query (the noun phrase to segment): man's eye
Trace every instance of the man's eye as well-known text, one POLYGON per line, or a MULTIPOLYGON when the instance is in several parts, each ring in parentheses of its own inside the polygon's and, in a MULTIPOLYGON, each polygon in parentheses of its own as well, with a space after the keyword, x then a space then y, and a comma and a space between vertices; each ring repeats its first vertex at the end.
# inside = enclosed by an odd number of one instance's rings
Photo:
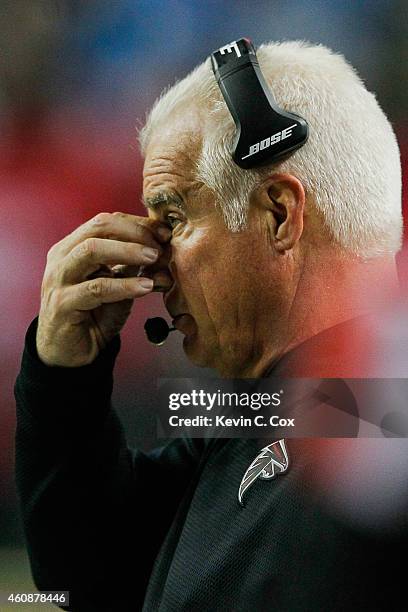
POLYGON ((170 227, 173 229, 180 223, 181 223, 182 220, 176 216, 172 215, 173 214, 168 214, 166 218, 167 221, 170 227))

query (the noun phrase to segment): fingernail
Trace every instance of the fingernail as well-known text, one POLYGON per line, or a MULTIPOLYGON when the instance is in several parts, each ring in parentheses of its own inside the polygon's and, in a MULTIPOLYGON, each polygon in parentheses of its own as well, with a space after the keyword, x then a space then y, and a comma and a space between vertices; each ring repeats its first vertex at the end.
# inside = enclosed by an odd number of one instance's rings
POLYGON ((142 252, 143 256, 147 259, 154 261, 157 259, 158 255, 158 250, 153 248, 147 247, 143 247, 142 252))
POLYGON ((172 232, 171 231, 168 227, 164 226, 160 226, 159 228, 158 226, 157 232, 158 236, 164 240, 168 240, 171 236, 172 232))
POLYGON ((142 288, 151 289, 152 289, 153 285, 153 280, 151 279, 146 278, 143 278, 139 279, 139 284, 142 288))

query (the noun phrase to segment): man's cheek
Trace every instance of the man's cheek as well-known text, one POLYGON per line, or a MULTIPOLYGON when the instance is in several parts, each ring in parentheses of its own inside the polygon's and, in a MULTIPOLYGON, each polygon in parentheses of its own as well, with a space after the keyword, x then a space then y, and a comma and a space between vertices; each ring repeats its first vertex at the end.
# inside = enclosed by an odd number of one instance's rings
POLYGON ((175 263, 180 275, 183 275, 183 278, 196 277, 201 269, 205 268, 212 264, 214 257, 213 252, 213 248, 210 241, 203 232, 196 231, 190 233, 184 240, 174 244, 173 250, 175 263))
POLYGON ((198 277, 200 266, 200 262, 194 249, 181 247, 173 250, 173 261, 170 269, 181 291, 190 302, 192 296, 198 291, 199 287, 198 277))
POLYGON ((193 312, 191 314, 198 314, 207 311, 206 303, 211 299, 211 294, 215 294, 219 276, 214 264, 216 263, 213 257, 208 255, 208 249, 202 248, 195 248, 178 253, 175 262, 177 273, 178 282, 181 290, 193 312))

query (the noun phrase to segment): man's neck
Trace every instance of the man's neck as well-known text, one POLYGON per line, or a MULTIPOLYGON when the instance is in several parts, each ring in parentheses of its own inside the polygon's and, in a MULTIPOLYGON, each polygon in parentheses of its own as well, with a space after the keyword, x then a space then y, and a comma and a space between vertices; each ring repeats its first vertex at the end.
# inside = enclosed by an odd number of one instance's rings
POLYGON ((287 353, 306 340, 338 324, 363 315, 375 314, 390 306, 398 295, 398 282, 394 258, 377 259, 369 261, 347 258, 343 254, 333 258, 333 253, 315 257, 304 265, 301 273, 294 282, 291 292, 293 299, 278 319, 275 315, 274 322, 266 319, 257 322, 257 334, 262 348, 257 350, 258 358, 251 363, 246 362, 241 370, 233 373, 233 377, 242 377, 255 378, 260 377, 287 353))

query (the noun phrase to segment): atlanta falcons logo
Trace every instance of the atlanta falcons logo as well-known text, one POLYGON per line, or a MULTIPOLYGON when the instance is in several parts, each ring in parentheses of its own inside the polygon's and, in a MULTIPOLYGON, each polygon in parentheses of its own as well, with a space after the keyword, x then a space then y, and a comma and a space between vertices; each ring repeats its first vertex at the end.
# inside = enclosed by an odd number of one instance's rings
POLYGON ((263 480, 268 480, 273 478, 277 475, 286 472, 289 466, 289 460, 284 438, 263 448, 258 456, 254 460, 246 471, 239 488, 238 495, 238 501, 244 507, 243 499, 243 495, 252 484, 259 478, 263 480))

